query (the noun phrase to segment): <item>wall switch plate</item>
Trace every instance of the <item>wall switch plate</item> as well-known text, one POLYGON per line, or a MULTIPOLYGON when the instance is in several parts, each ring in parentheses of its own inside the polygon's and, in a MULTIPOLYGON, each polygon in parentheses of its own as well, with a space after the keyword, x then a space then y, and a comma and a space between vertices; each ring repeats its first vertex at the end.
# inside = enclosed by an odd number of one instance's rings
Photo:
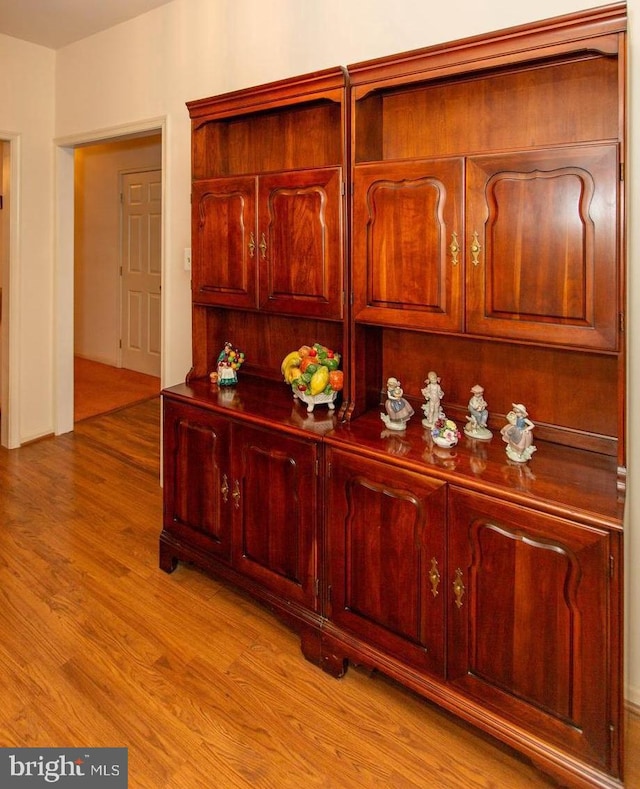
POLYGON ((184 271, 191 271, 191 248, 184 248, 184 271))

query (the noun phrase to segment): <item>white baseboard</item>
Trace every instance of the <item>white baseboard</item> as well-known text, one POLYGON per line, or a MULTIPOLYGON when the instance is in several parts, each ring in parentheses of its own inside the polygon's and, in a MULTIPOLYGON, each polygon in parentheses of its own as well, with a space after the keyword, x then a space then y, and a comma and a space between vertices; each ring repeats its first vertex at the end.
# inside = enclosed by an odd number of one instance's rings
POLYGON ((627 688, 627 691, 625 695, 625 707, 632 712, 640 716, 640 691, 637 689, 627 688))

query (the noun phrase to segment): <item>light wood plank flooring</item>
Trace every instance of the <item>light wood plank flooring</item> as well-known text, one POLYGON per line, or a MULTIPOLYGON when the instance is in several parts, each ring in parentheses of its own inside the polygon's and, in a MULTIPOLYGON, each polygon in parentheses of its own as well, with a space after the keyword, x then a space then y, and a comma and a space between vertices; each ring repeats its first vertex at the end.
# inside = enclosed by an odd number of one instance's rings
POLYGON ((74 421, 76 422, 134 404, 158 395, 161 387, 159 378, 123 368, 119 368, 76 356, 74 360, 74 421))
MULTIPOLYGON (((355 789, 517 789, 552 786, 552 782, 505 748, 471 730, 385 678, 351 668, 341 681, 331 678, 302 658, 297 637, 254 602, 183 564, 170 576, 157 569, 157 549, 162 507, 158 478, 159 398, 78 424, 73 434, 43 440, 10 452, 0 448, 0 741, 3 746, 128 746, 130 789, 225 789, 229 787, 355 789)), ((627 736, 628 787, 639 787, 640 727, 633 716, 627 736)))

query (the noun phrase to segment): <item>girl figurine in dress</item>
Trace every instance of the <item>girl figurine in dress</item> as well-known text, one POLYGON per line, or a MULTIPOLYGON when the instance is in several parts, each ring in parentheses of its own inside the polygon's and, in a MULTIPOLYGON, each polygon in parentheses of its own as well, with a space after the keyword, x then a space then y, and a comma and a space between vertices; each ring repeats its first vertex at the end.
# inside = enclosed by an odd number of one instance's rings
POLYGON ((423 426, 430 428, 434 426, 437 420, 446 417, 441 407, 441 402, 444 396, 444 392, 440 386, 440 379, 435 371, 430 371, 424 382, 427 385, 421 390, 426 402, 422 407, 425 417, 422 421, 423 426))
POLYGON ((523 404, 512 404, 512 409, 507 415, 507 424, 500 431, 503 439, 507 445, 506 450, 507 455, 512 461, 522 463, 528 461, 537 448, 533 444, 533 433, 534 423, 528 419, 528 412, 523 404))
POLYGON ((388 429, 400 431, 406 429, 406 424, 415 412, 411 405, 403 396, 403 391, 399 380, 395 378, 391 377, 387 381, 387 399, 385 403, 385 409, 386 413, 381 413, 380 416, 388 429))

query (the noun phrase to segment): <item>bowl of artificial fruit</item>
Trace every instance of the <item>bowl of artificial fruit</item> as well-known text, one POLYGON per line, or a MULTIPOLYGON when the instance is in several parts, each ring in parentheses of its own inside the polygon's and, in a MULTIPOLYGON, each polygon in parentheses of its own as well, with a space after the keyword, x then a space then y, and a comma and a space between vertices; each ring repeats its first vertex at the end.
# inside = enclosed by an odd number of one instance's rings
POLYGON ((303 345, 298 349, 287 354, 282 362, 281 369, 285 382, 291 386, 294 399, 298 399, 307 405, 307 411, 311 414, 316 404, 326 404, 332 411, 335 407, 334 402, 339 392, 343 387, 343 373, 339 368, 341 355, 318 342, 312 345, 303 345))

